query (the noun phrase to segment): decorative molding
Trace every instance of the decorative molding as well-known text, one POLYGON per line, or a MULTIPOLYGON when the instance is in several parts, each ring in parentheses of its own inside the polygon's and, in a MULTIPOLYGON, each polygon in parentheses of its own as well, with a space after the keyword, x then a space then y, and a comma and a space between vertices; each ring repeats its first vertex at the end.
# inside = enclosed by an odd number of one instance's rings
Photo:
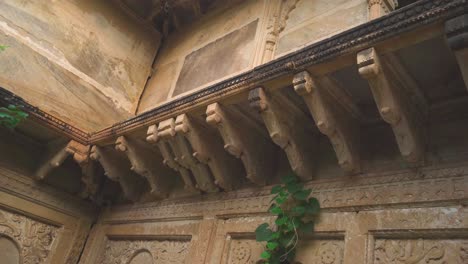
POLYGON ((147 180, 151 188, 150 193, 157 198, 167 198, 168 195, 174 184, 174 179, 175 173, 165 166, 164 166, 162 157, 148 143, 132 138, 121 136, 117 138, 115 145, 115 149, 126 154, 131 164, 131 168, 130 169, 143 177, 147 180))
MULTIPOLYGON (((305 186, 313 189, 314 197, 318 198, 324 211, 344 210, 349 211, 380 208, 418 206, 429 206, 464 203, 468 202, 468 165, 452 168, 429 168, 418 171, 405 171, 398 173, 394 172, 380 175, 365 175, 353 178, 352 182, 345 180, 322 182, 309 182, 305 186)), ((204 215, 219 215, 217 216, 256 214, 267 211, 271 203, 270 186, 259 190, 248 190, 217 194, 205 195, 202 199, 201 197, 177 200, 171 200, 129 206, 116 206, 109 213, 104 215, 102 220, 107 223, 131 221, 143 221, 182 218, 198 218, 204 215)))
POLYGON ((383 16, 395 10, 395 9, 398 5, 398 0, 368 0, 369 18, 369 20, 375 19, 383 16))
POLYGON ((360 75, 368 81, 375 101, 380 114, 384 121, 390 124, 392 128, 402 156, 409 162, 416 163, 422 162, 424 158, 425 147, 424 132, 423 134, 425 116, 422 111, 418 108, 418 104, 410 99, 407 92, 409 89, 403 86, 410 86, 392 68, 391 64, 385 61, 374 48, 371 48, 357 53, 357 62, 360 75))
POLYGON ((52 250, 52 246, 59 236, 59 228, 32 219, 22 215, 8 212, 9 211, 0 210, 0 236, 5 236, 13 240, 19 248, 21 263, 28 264, 46 263, 46 262, 50 261, 48 258, 52 250))
POLYGON ((297 93, 302 96, 308 107, 320 132, 328 137, 335 151, 340 166, 346 171, 350 173, 356 173, 360 172, 359 133, 359 122, 348 109, 354 109, 358 107, 349 107, 354 104, 347 94, 341 91, 331 79, 327 77, 315 80, 306 70, 295 75, 293 81, 294 88, 297 93))
POLYGON ((217 134, 216 130, 209 126, 203 121, 197 119, 187 114, 177 116, 175 123, 175 128, 176 132, 182 134, 189 142, 193 151, 193 156, 200 162, 208 165, 215 179, 215 184, 226 190, 233 190, 240 186, 242 179, 238 176, 242 174, 242 164, 236 159, 225 151, 223 147, 223 142, 219 134, 217 134))
POLYGON ((277 150, 266 134, 266 131, 253 121, 249 117, 233 108, 229 108, 217 103, 213 103, 206 108, 206 121, 210 124, 218 129, 224 142, 224 149, 233 156, 241 160, 245 169, 247 179, 256 184, 262 186, 268 183, 269 178, 274 174, 276 159, 275 155, 277 150))
POLYGON ((293 102, 279 92, 273 94, 267 93, 265 88, 260 87, 250 91, 249 96, 250 106, 262 114, 261 115, 273 142, 284 150, 286 154, 292 169, 302 180, 309 180, 313 177, 315 168, 314 163, 318 141, 316 134, 316 130, 313 125, 313 121, 293 102))

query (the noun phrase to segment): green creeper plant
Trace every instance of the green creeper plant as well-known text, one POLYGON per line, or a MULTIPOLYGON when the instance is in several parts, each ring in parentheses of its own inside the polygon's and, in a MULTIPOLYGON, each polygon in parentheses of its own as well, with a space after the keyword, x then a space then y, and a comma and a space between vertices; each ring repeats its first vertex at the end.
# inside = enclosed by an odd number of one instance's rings
POLYGON ((265 249, 261 254, 264 263, 270 264, 293 263, 296 253, 296 248, 301 235, 312 232, 314 228, 314 220, 317 216, 320 210, 320 206, 318 200, 313 197, 309 198, 312 191, 304 188, 304 184, 300 182, 294 173, 282 178, 282 185, 274 186, 270 192, 274 195, 269 212, 276 216, 275 225, 271 228, 268 223, 264 223, 258 226, 255 232, 256 240, 260 242, 267 242, 265 249))
POLYGON ((10 105, 7 107, 0 107, 0 125, 11 129, 15 128, 21 121, 25 120, 28 116, 28 114, 19 108, 14 105, 10 105))
POLYGON ((5 49, 9 47, 5 45, 0 45, 0 51, 2 51, 7 50, 5 49))

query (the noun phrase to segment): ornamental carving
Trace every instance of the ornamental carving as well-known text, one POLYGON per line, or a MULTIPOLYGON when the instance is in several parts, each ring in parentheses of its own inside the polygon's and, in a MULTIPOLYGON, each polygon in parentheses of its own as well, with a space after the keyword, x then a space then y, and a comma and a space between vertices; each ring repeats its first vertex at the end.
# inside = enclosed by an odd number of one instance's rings
POLYGON ((460 264, 467 263, 468 259, 467 253, 468 249, 468 239, 447 239, 443 240, 435 239, 378 239, 375 241, 374 264, 385 264, 389 263, 398 264, 417 264, 421 263, 442 264, 448 263, 455 264, 460 264))
POLYGON ((227 263, 232 264, 255 264, 260 259, 259 257, 263 249, 263 245, 253 240, 241 239, 236 239, 231 241, 231 243, 228 261, 227 263))
POLYGON ((142 252, 146 252, 150 254, 154 263, 163 264, 175 264, 186 263, 190 245, 190 241, 175 241, 145 240, 109 240, 107 243, 104 255, 100 263, 107 264, 126 264, 133 260, 136 255, 142 252))
POLYGON ((22 261, 23 264, 31 264, 44 263, 47 259, 51 250, 53 242, 56 240, 58 233, 58 228, 53 226, 42 223, 21 215, 4 211, 0 211, 0 236, 5 236, 10 238, 15 241, 19 249, 22 261))

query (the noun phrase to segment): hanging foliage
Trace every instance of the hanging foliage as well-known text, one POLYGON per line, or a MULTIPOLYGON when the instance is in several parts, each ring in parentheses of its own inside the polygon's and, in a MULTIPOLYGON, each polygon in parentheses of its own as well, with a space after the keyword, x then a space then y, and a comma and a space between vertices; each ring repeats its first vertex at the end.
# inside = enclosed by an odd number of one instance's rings
POLYGON ((265 250, 261 255, 264 263, 272 264, 289 263, 293 263, 296 253, 296 248, 301 234, 311 233, 314 228, 314 220, 318 215, 320 208, 318 200, 313 197, 309 198, 312 189, 304 189, 303 183, 299 182, 298 178, 293 174, 287 176, 282 179, 282 184, 272 188, 271 193, 275 195, 272 201, 274 201, 270 207, 269 212, 276 216, 275 225, 271 228, 268 223, 264 223, 257 227, 255 233, 257 242, 267 242, 265 250))
POLYGON ((16 127, 21 121, 25 120, 28 116, 28 114, 19 108, 14 105, 10 105, 7 107, 0 107, 0 126, 3 126, 12 129, 16 127))

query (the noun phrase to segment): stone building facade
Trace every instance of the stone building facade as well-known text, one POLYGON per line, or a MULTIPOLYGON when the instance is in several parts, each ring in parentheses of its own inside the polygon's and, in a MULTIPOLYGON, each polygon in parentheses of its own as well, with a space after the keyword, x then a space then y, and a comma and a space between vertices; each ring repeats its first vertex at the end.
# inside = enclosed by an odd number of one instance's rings
POLYGON ((267 211, 271 202, 270 188, 290 171, 296 173, 319 201, 322 208, 313 235, 303 237, 298 245, 297 262, 305 264, 367 264, 468 263, 468 40, 468 2, 464 0, 146 0, 74 0, 52 1, 0 0, 0 44, 8 47, 0 53, 0 106, 19 105, 30 117, 13 130, 0 127, 0 259, 5 263, 120 263, 124 264, 175 263, 258 263, 264 245, 255 241, 254 231, 259 224, 274 221, 267 211))

